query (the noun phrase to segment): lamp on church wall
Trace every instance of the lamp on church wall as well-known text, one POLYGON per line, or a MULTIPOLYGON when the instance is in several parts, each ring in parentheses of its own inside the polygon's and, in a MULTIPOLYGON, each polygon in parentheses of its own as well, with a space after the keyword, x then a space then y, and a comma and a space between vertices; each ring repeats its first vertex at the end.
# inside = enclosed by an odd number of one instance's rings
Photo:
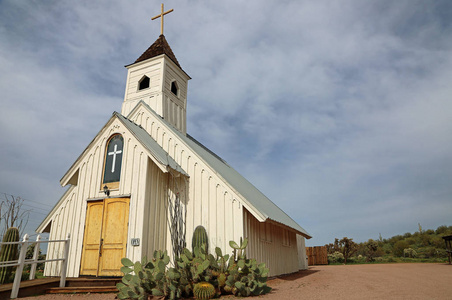
POLYGON ((109 190, 107 185, 106 185, 103 187, 103 191, 106 196, 109 197, 110 193, 110 190, 109 190))

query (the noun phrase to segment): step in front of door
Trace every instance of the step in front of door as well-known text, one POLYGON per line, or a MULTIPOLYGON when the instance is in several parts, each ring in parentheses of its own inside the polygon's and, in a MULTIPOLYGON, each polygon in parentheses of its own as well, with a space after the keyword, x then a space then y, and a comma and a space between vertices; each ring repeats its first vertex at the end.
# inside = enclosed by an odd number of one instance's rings
POLYGON ((95 278, 83 277, 80 277, 76 278, 68 278, 66 281, 66 287, 88 287, 92 286, 96 287, 111 286, 115 287, 117 283, 121 282, 121 278, 95 278))
POLYGON ((118 291, 116 287, 114 286, 98 286, 96 287, 77 287, 51 288, 46 290, 47 295, 48 294, 66 294, 85 293, 117 293, 118 291))

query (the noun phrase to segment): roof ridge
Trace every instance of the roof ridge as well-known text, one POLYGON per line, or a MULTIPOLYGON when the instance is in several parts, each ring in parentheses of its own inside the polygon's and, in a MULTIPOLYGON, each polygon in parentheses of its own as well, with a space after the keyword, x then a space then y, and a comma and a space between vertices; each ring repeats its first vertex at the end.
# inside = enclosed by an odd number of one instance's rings
POLYGON ((187 133, 186 136, 201 147, 212 155, 214 156, 221 161, 226 165, 229 167, 231 166, 222 158, 214 152, 197 140, 194 137, 187 133))

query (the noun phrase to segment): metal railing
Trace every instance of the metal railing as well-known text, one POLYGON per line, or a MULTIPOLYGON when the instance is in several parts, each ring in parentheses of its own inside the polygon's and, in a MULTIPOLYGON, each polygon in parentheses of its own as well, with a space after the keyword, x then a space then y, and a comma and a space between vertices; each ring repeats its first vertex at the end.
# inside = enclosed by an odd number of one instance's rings
POLYGON ((13 299, 17 298, 18 294, 23 270, 25 265, 31 264, 29 280, 33 280, 35 277, 37 265, 39 263, 58 261, 62 261, 60 283, 59 287, 65 287, 66 281, 67 262, 69 251, 70 235, 69 233, 66 240, 56 240, 40 241, 40 235, 38 235, 35 242, 29 240, 29 235, 25 234, 22 242, 0 242, 0 246, 4 244, 16 244, 21 246, 18 260, 0 262, 0 268, 5 267, 9 267, 16 266, 16 272, 10 298, 13 299), (63 258, 51 259, 39 260, 39 251, 41 243, 54 243, 56 242, 60 242, 64 243, 64 247, 63 258), (25 259, 27 249, 30 243, 35 243, 34 253, 32 259, 25 259))

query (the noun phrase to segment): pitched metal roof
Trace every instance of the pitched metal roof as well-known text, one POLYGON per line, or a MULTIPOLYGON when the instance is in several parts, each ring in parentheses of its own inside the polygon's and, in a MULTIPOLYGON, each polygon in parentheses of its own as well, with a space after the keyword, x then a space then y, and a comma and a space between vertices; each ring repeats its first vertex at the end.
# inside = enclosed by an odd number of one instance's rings
POLYGON ((244 177, 217 155, 199 142, 190 135, 185 135, 180 132, 164 119, 160 118, 159 115, 148 105, 144 102, 140 101, 150 112, 161 119, 173 133, 177 134, 180 139, 182 140, 196 153, 232 187, 255 209, 261 213, 266 218, 294 229, 307 238, 313 237, 296 222, 246 179, 244 177))

